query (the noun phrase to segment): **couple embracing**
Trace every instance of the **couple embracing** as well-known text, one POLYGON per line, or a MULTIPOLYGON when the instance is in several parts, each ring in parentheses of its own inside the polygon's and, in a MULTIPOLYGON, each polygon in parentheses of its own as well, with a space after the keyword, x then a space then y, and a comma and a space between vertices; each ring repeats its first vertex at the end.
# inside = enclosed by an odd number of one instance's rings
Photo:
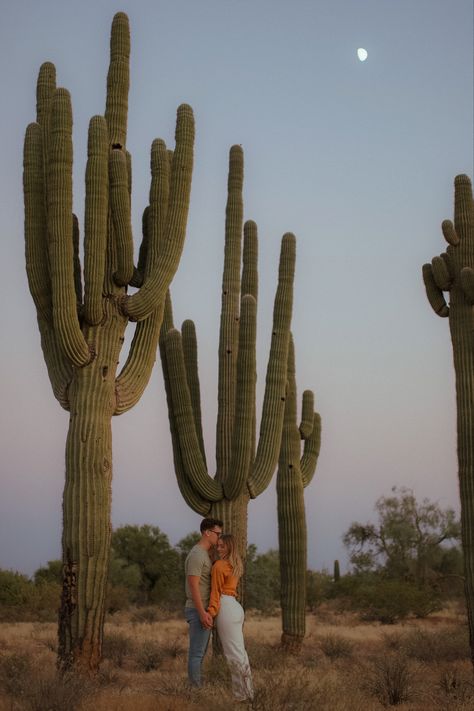
POLYGON ((232 677, 232 688, 235 699, 239 701, 251 700, 253 696, 252 680, 248 658, 244 645, 243 632, 244 611, 236 598, 237 585, 243 571, 242 563, 233 535, 222 533, 223 522, 217 519, 205 518, 200 524, 201 538, 188 555, 185 562, 186 594, 185 617, 189 627, 188 678, 193 686, 201 687, 201 667, 208 645, 212 628, 215 624, 232 677), (217 550, 218 558, 213 564, 211 558, 217 550))

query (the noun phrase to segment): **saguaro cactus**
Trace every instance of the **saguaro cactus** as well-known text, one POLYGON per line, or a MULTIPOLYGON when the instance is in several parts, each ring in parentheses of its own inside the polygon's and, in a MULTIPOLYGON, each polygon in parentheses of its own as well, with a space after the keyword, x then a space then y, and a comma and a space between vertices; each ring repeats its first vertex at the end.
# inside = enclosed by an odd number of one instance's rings
POLYGON ((287 390, 283 431, 280 452, 277 479, 277 493, 281 591, 282 629, 282 646, 293 653, 300 649, 305 633, 307 550, 307 536, 304 494, 304 489, 312 480, 316 467, 320 449, 321 435, 321 419, 319 414, 314 411, 314 397, 312 391, 307 390, 303 392, 301 425, 297 426, 297 401, 294 345, 291 337, 289 346, 288 361, 287 390), (300 440, 304 440, 304 450, 301 456, 300 440))
POLYGON ((144 212, 142 245, 137 269, 133 262, 133 243, 130 216, 131 160, 126 147, 130 36, 127 16, 119 12, 113 20, 105 116, 92 117, 89 130, 84 229, 84 291, 79 256, 79 224, 72 212, 72 115, 69 93, 55 85, 55 68, 50 62, 41 66, 37 88, 37 121, 27 127, 24 151, 24 182, 26 265, 30 289, 36 306, 42 347, 54 394, 62 406, 71 413, 66 446, 66 477, 63 501, 63 548, 64 582, 59 617, 59 664, 65 668, 73 664, 93 672, 100 662, 111 529, 110 520, 112 465, 111 417, 126 412, 140 399, 154 364, 166 292, 177 267, 184 240, 190 191, 193 156, 194 126, 191 108, 183 104, 178 110, 175 149, 172 160, 163 141, 154 140, 151 151, 151 182, 149 205, 144 212), (117 378, 116 370, 128 320, 138 321, 128 358, 117 378), (128 284, 140 287, 133 295, 126 294, 128 284))
POLYGON ((193 321, 184 322, 181 333, 173 328, 171 302, 166 309, 160 339, 160 350, 166 387, 176 475, 181 492, 188 505, 199 514, 216 516, 224 520, 225 530, 232 531, 238 540, 241 553, 245 556, 247 539, 247 508, 249 499, 258 496, 269 484, 277 463, 284 414, 287 356, 291 318, 295 253, 295 237, 289 232, 282 239, 278 285, 274 307, 272 336, 258 444, 256 448, 255 421, 255 394, 256 372, 255 360, 257 277, 257 229, 255 223, 247 221, 244 228, 243 265, 241 276, 243 152, 239 146, 233 146, 230 152, 221 317, 220 324, 218 389, 218 412, 216 432, 216 473, 214 478, 208 474, 202 436, 196 338, 193 321))
POLYGON ((423 277, 428 299, 435 313, 442 317, 448 317, 452 341, 456 384, 458 469, 461 505, 461 530, 465 572, 465 590, 470 638, 471 658, 474 666, 474 403, 473 399, 474 385, 474 342, 473 338, 474 296, 474 207, 471 182, 467 175, 459 175, 455 178, 454 225, 449 219, 442 222, 442 231, 448 245, 445 253, 433 258, 432 263, 423 265, 423 277), (446 290, 450 295, 449 307, 443 294, 446 290))

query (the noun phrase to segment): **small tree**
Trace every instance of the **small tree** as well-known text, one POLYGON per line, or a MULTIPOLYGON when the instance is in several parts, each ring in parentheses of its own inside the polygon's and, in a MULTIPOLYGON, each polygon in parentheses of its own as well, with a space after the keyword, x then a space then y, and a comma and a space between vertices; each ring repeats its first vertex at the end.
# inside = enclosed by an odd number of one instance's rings
POLYGON ((139 570, 141 579, 140 586, 144 600, 148 602, 161 602, 173 599, 179 584, 180 555, 170 545, 168 537, 159 528, 148 525, 125 525, 117 529, 112 535, 112 546, 114 557, 120 559, 123 569, 130 572, 132 567, 139 570))
POLYGON ((411 579, 422 585, 426 582, 428 571, 435 569, 444 542, 460 540, 460 524, 452 509, 442 510, 437 503, 430 502, 426 497, 420 504, 410 489, 393 487, 391 496, 381 496, 374 505, 378 516, 378 524, 353 522, 343 537, 343 541, 350 552, 350 560, 356 572, 367 572, 379 569, 383 569, 389 577, 397 579, 411 579))

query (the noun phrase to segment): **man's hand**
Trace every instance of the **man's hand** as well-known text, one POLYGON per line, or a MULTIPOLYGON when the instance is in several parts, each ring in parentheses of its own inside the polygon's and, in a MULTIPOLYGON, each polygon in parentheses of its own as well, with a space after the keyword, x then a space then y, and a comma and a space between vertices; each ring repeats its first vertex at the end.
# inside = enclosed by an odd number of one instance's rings
POLYGON ((206 611, 204 611, 200 616, 201 623, 205 629, 211 629, 213 626, 213 618, 211 614, 206 611))

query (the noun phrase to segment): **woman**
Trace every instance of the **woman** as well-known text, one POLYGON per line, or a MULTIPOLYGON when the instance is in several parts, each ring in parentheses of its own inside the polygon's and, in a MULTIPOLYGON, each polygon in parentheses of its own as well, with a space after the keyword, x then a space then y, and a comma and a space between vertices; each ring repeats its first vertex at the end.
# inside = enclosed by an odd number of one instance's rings
POLYGON ((219 539, 217 548, 220 559, 213 564, 211 575, 211 591, 208 611, 215 620, 216 626, 226 659, 231 671, 233 693, 237 700, 242 700, 252 699, 253 694, 252 680, 248 657, 244 645, 243 632, 244 610, 236 599, 236 592, 239 579, 243 572, 242 561, 238 552, 234 537, 230 534, 222 534, 219 539))

